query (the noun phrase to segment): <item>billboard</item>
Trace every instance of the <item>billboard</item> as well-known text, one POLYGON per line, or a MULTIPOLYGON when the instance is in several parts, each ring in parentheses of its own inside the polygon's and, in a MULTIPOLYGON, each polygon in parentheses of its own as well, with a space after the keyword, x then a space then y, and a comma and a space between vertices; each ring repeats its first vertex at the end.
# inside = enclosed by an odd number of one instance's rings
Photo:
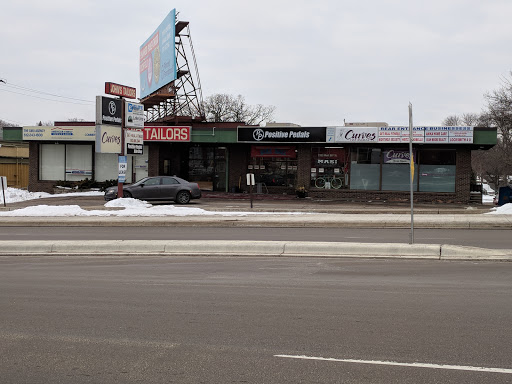
POLYGON ((174 8, 166 17, 155 31, 140 47, 140 88, 141 98, 145 97, 171 82, 175 80, 177 76, 175 50, 175 17, 176 12, 174 8))

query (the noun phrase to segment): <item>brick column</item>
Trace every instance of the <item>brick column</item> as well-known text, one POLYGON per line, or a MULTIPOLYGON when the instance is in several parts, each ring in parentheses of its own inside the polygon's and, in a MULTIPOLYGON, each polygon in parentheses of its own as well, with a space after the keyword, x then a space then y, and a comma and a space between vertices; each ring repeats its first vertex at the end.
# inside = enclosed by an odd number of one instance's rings
POLYGON ((456 173, 455 188, 456 198, 457 202, 464 203, 470 203, 470 187, 472 170, 471 163, 471 150, 468 148, 461 148, 456 151, 456 173))

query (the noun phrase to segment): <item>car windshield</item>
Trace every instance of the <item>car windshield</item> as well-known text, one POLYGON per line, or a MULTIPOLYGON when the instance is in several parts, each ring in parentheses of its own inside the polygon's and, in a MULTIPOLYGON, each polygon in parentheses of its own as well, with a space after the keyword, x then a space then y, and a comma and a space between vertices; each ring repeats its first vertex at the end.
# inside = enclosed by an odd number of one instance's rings
POLYGON ((139 180, 132 184, 130 185, 136 186, 141 184, 145 182, 150 178, 146 177, 144 178, 143 178, 139 180))

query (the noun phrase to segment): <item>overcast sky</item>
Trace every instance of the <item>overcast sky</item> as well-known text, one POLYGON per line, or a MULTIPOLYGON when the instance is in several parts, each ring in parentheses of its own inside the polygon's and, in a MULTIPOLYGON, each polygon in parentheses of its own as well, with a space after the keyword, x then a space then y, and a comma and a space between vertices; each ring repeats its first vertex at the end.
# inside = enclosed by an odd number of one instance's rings
POLYGON ((242 94, 250 104, 272 105, 276 107, 275 120, 310 126, 343 125, 344 118, 347 122, 383 121, 393 125, 408 125, 408 102, 413 103, 414 125, 440 125, 447 115, 481 111, 485 103, 483 94, 497 88, 512 69, 512 0, 320 0, 198 1, 66 0, 20 0, 3 2, 0 15, 0 78, 7 83, 0 83, 0 119, 19 125, 33 125, 39 121, 55 121, 77 118, 93 121, 95 117, 95 96, 103 94, 106 80, 135 87, 139 96, 139 48, 174 7, 179 13, 179 19, 189 21, 204 97, 215 93, 242 94), (41 93, 29 93, 26 89, 67 97, 59 98, 41 93))

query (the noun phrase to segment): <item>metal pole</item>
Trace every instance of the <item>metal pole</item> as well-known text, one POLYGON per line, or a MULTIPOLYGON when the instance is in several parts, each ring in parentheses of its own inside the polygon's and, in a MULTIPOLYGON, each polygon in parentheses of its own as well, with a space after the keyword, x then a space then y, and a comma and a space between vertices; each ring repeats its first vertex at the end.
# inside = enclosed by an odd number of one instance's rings
MULTIPOLYGON (((125 101, 123 97, 120 97, 121 101, 122 108, 121 111, 121 152, 118 157, 118 168, 119 166, 119 156, 124 156, 125 154, 125 148, 124 150, 125 142, 124 136, 125 128, 125 101)), ((124 194, 123 189, 123 182, 120 182, 118 176, 118 198, 122 198, 124 194)))
MULTIPOLYGON (((1 189, 2 189, 3 199, 3 204, 5 208, 6 206, 6 201, 4 186, 4 177, 0 177, 1 189)), ((7 184, 5 187, 6 188, 7 188, 7 184)), ((6 178, 5 179, 6 181, 6 178)))
POLYGON ((412 109, 412 105, 413 104, 409 103, 409 141, 410 163, 410 193, 411 215, 411 229, 409 241, 409 244, 414 244, 414 217, 413 196, 413 191, 414 169, 414 162, 412 145, 413 141, 413 126, 412 109))

